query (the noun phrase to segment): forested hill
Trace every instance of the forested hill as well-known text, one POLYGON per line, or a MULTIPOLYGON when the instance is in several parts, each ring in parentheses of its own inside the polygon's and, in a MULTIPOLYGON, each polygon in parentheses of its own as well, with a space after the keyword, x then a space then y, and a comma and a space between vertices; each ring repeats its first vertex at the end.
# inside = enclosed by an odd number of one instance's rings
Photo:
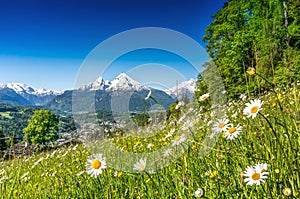
MULTIPOLYGON (((30 119, 33 114, 34 110, 36 110, 40 108, 38 107, 33 107, 15 106, 0 104, 0 131, 3 131, 6 135, 10 136, 14 134, 15 134, 16 138, 20 140, 22 140, 23 134, 23 128, 25 128, 28 124, 28 119, 30 119)), ((59 125, 59 131, 62 132, 66 132, 74 130, 75 127, 74 122, 70 117, 62 116, 57 116, 60 122, 59 125)))
POLYGON ((207 44, 207 51, 214 62, 217 66, 222 77, 228 94, 233 97, 243 93, 260 92, 266 89, 287 85, 300 79, 300 0, 252 0, 246 1, 236 0, 232 0, 224 4, 224 7, 213 16, 214 20, 207 28, 203 39, 207 44), (256 69, 257 76, 247 76, 245 73, 250 66, 256 69), (262 82, 260 76, 265 77, 262 82))

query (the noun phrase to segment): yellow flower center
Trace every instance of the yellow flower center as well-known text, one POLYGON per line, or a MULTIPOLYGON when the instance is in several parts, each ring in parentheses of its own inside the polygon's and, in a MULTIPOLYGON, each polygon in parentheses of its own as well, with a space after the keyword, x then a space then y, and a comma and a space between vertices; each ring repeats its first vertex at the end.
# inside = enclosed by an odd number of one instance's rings
POLYGON ((251 108, 251 112, 252 114, 257 113, 257 112, 259 108, 258 106, 255 106, 251 108))
POLYGON ((174 141, 178 141, 177 142, 179 141, 181 137, 180 136, 176 136, 175 138, 174 136, 174 141))
POLYGON ((219 123, 218 127, 221 128, 223 128, 225 125, 225 123, 221 122, 223 123, 219 123))
POLYGON ((92 168, 95 169, 99 169, 101 166, 101 161, 97 160, 94 160, 92 163, 92 168))
POLYGON ((237 128, 233 127, 229 129, 229 133, 232 134, 237 130, 235 129, 237 128))
POLYGON ((144 170, 145 169, 145 165, 143 164, 142 163, 139 167, 140 170, 144 170))
POLYGON ((254 180, 259 180, 260 178, 260 174, 259 173, 255 173, 250 177, 254 180))

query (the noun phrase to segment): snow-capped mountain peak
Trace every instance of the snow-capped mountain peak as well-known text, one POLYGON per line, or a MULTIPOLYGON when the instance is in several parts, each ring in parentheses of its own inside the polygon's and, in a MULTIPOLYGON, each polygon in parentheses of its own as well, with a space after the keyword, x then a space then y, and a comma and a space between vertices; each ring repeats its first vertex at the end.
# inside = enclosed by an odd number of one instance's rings
POLYGON ((178 98, 180 100, 186 94, 190 101, 193 100, 193 97, 196 90, 196 80, 192 78, 190 80, 184 81, 177 86, 175 86, 169 89, 165 90, 164 91, 168 94, 172 96, 174 98, 178 98))
POLYGON ((108 90, 114 91, 117 90, 134 90, 139 91, 144 89, 148 89, 140 83, 134 80, 130 77, 124 73, 121 73, 112 81, 110 87, 109 85, 108 90))
POLYGON ((13 90, 17 93, 19 94, 23 93, 27 92, 25 93, 30 93, 30 94, 35 91, 34 90, 33 88, 26 85, 27 84, 17 83, 9 83, 5 85, 3 84, 4 87, 9 88, 13 90))
POLYGON ((80 89, 81 90, 105 90, 108 86, 109 88, 110 82, 108 81, 104 81, 103 77, 99 77, 99 78, 95 80, 96 81, 90 83, 86 85, 81 86, 80 89))

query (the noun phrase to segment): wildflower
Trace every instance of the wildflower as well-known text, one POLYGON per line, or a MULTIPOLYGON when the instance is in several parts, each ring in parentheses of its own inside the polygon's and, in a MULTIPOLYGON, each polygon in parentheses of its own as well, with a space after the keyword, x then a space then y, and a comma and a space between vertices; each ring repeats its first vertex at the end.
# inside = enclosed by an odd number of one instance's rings
POLYGON ((146 158, 144 159, 141 158, 138 162, 134 164, 134 168, 133 169, 138 171, 141 172, 145 170, 146 166, 146 158))
POLYGON ((292 192, 293 191, 289 188, 287 187, 283 189, 283 194, 286 196, 291 196, 292 192))
POLYGON ((251 186, 255 184, 258 185, 260 185, 261 182, 265 182, 264 179, 267 179, 267 174, 268 176, 269 172, 264 172, 266 171, 262 168, 265 167, 265 164, 257 164, 257 165, 253 167, 254 166, 248 166, 246 169, 246 170, 243 175, 248 178, 246 178, 245 177, 244 182, 251 186))
POLYGON ((197 199, 198 198, 202 197, 204 193, 202 189, 200 188, 199 188, 195 191, 194 195, 197 199))
POLYGON ((253 99, 255 100, 251 100, 250 103, 246 103, 246 107, 243 112, 247 117, 250 117, 255 118, 257 114, 261 109, 262 111, 261 105, 262 107, 263 102, 262 101, 258 99, 253 99))
POLYGON ((171 149, 167 148, 169 149, 166 149, 166 151, 164 151, 162 156, 165 158, 169 156, 171 153, 171 149))
POLYGON ((193 123, 189 120, 188 120, 183 124, 181 129, 184 131, 192 127, 193 125, 193 123))
POLYGON ((230 140, 234 139, 239 135, 242 130, 243 127, 238 124, 235 128, 233 124, 228 124, 228 128, 225 132, 225 133, 224 137, 230 140))
POLYGON ((250 67, 247 69, 247 73, 252 76, 253 75, 256 73, 256 69, 252 67, 250 67))
POLYGON ((178 145, 182 143, 182 142, 186 140, 186 138, 184 134, 180 135, 182 136, 175 136, 173 140, 170 142, 172 142, 172 146, 178 145))
POLYGON ((122 176, 122 172, 115 171, 112 175, 115 177, 121 177, 122 176))
POLYGON ((281 172, 280 171, 279 169, 275 169, 275 173, 277 174, 281 172))
POLYGON ((243 101, 246 100, 247 96, 243 94, 241 94, 239 98, 243 100, 243 101))
POLYGON ((106 166, 106 161, 105 156, 104 158, 102 154, 94 154, 96 155, 89 156, 86 165, 86 170, 88 174, 94 177, 96 177, 100 174, 102 174, 102 169, 108 168, 106 166))
POLYGON ((283 99, 282 94, 278 94, 277 98, 279 102, 283 102, 283 99))
POLYGON ((154 145, 150 143, 147 145, 148 150, 149 149, 151 149, 154 145))
POLYGON ((216 123, 214 124, 212 130, 214 131, 212 132, 219 133, 223 132, 227 130, 228 126, 227 123, 228 125, 229 120, 225 118, 221 119, 217 119, 216 123))
POLYGON ((180 108, 186 104, 182 101, 181 101, 179 102, 178 102, 175 108, 176 110, 180 108))
POLYGON ((211 94, 207 93, 205 94, 204 94, 199 97, 199 101, 205 101, 210 95, 211 94))
POLYGON ((207 173, 207 176, 210 178, 215 178, 217 174, 217 171, 212 171, 214 172, 209 171, 211 172, 207 173))
POLYGON ((265 163, 261 163, 263 164, 259 163, 254 166, 256 170, 260 170, 261 172, 265 172, 267 169, 268 165, 265 163))

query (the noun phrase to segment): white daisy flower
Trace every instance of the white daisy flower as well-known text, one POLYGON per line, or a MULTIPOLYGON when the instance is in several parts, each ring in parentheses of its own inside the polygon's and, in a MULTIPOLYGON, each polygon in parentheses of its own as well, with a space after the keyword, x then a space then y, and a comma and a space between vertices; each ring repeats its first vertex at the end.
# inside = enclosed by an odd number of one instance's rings
POLYGON ((261 182, 265 182, 264 179, 267 179, 269 173, 267 172, 262 171, 260 165, 258 169, 256 166, 258 165, 254 166, 256 167, 250 166, 249 165, 246 169, 246 170, 243 175, 247 178, 244 179, 244 182, 251 186, 255 184, 258 185, 260 185, 261 182))
POLYGON ((246 100, 247 96, 245 94, 241 94, 239 98, 243 100, 243 101, 246 100))
POLYGON ((102 174, 102 169, 107 169, 106 162, 105 156, 104 158, 102 154, 96 154, 89 156, 86 165, 86 172, 90 175, 94 177, 96 177, 101 174, 102 174))
POLYGON ((174 134, 170 132, 162 139, 165 140, 172 136, 174 134))
POLYGON ((194 195, 197 199, 198 198, 202 197, 204 193, 202 189, 200 188, 199 188, 195 191, 194 195))
POLYGON ((211 94, 207 93, 205 94, 204 94, 199 97, 199 101, 205 101, 210 95, 211 94))
POLYGON ((263 172, 267 171, 268 167, 269 166, 265 163, 259 163, 254 166, 256 170, 263 172))
POLYGON ((187 130, 193 126, 193 122, 189 121, 191 120, 186 120, 188 121, 185 121, 181 128, 181 130, 185 131, 186 130, 187 130))
POLYGON ((144 159, 141 158, 138 162, 134 164, 134 168, 133 169, 138 171, 141 172, 145 170, 146 166, 146 158, 144 159))
POLYGON ((179 102, 178 102, 175 108, 175 109, 179 109, 181 107, 185 105, 186 104, 182 101, 181 101, 179 102))
POLYGON ((226 131, 225 132, 225 138, 229 139, 230 140, 234 139, 239 135, 242 130, 243 127, 239 124, 235 127, 233 124, 228 124, 228 127, 226 131))
POLYGON ((180 135, 182 136, 175 136, 173 140, 170 142, 172 142, 172 146, 178 145, 185 141, 186 139, 185 134, 180 135))
POLYGON ((221 133, 227 130, 228 126, 228 124, 229 120, 225 118, 221 118, 223 119, 217 119, 217 120, 214 124, 212 129, 214 133, 221 133))
POLYGON ((257 114, 261 109, 262 111, 261 105, 262 107, 263 102, 259 99, 253 99, 255 100, 251 100, 250 103, 246 103, 246 106, 243 112, 243 114, 247 116, 248 117, 250 117, 255 118, 257 114))
POLYGON ((167 149, 165 150, 167 151, 164 151, 162 156, 165 158, 169 156, 171 153, 171 149, 169 148, 167 149))

